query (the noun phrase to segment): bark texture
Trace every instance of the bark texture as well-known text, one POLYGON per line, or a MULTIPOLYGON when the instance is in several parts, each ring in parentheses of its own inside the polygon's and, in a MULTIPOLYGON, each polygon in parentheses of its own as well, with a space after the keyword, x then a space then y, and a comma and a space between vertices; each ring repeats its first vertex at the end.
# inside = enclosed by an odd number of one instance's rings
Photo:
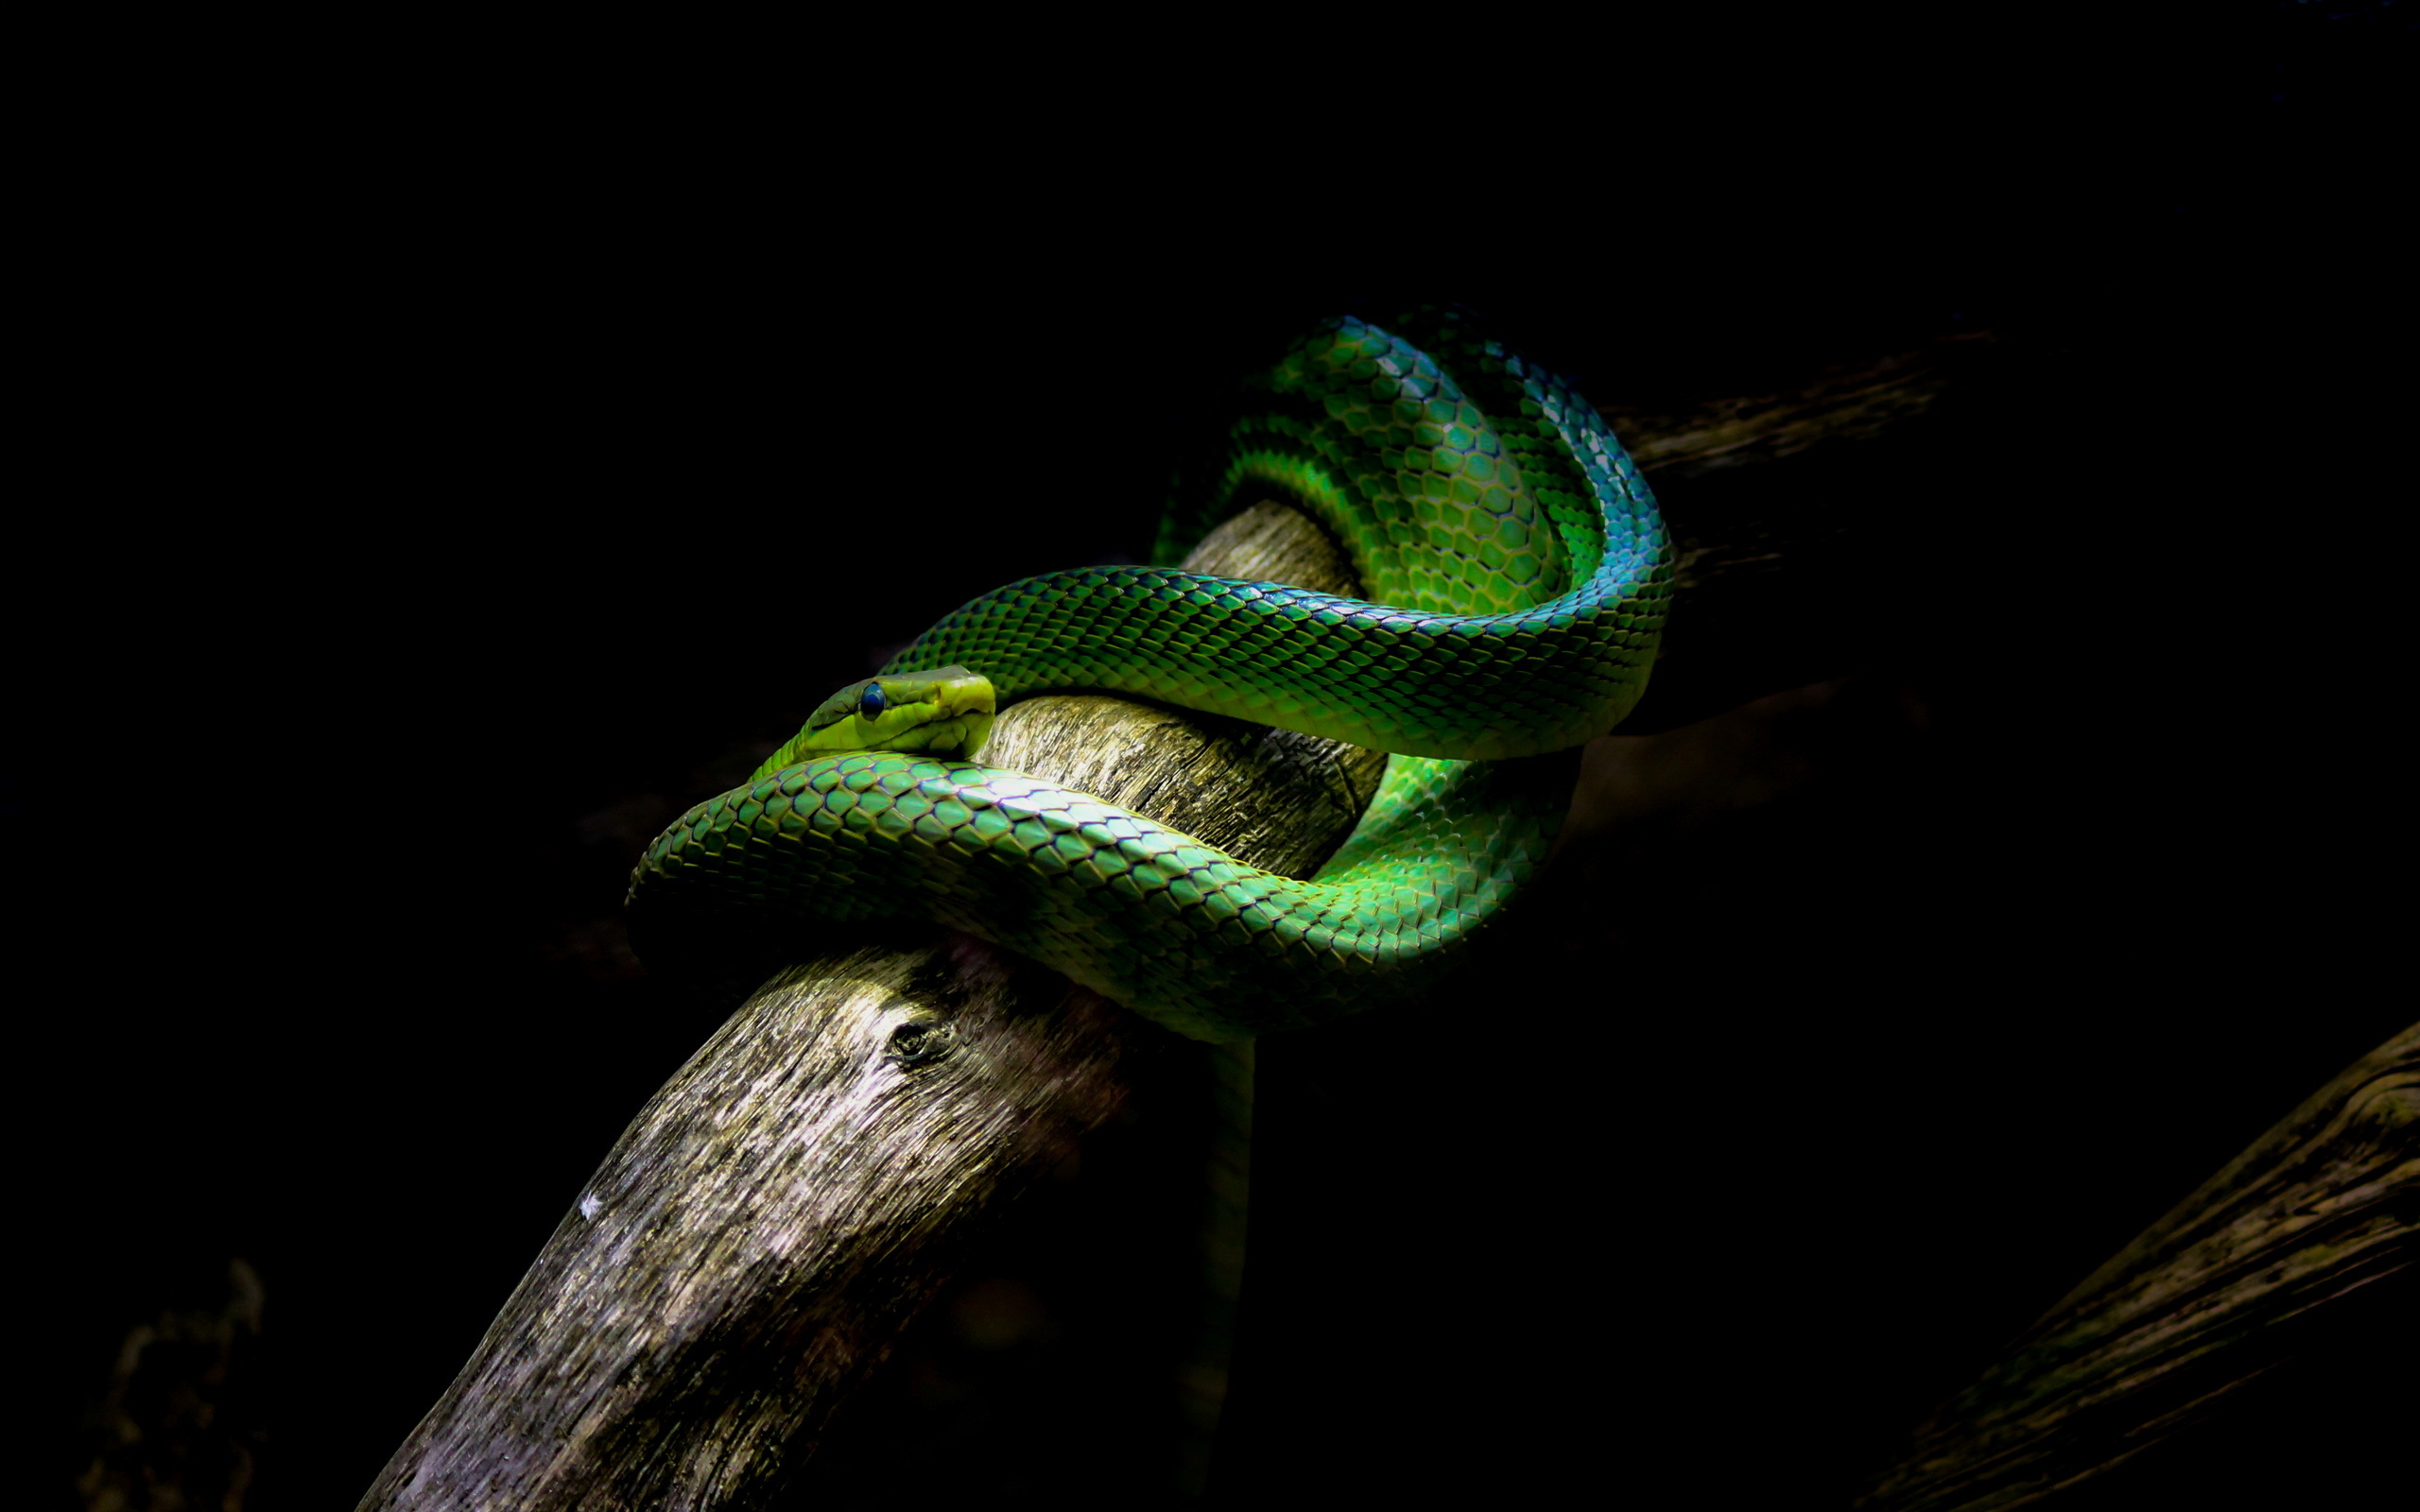
POLYGON ((1874 1512, 1974 1512, 2028 1505, 2117 1466, 2196 1418, 2301 1344, 2322 1307, 2335 1307, 2327 1326, 2342 1329, 2376 1294, 2410 1285, 2420 1228, 2420 1025, 2414 1025, 2349 1067, 2085 1280, 2011 1346, 2002 1359, 1918 1432, 1913 1449, 1858 1504, 1874 1512))
POLYGON ((1684 503, 1666 500, 1677 549, 1676 605, 1647 695, 1622 726, 1622 734, 1651 734, 1706 718, 1756 697, 1841 676, 1899 650, 1928 616, 1910 604, 1937 582, 1958 580, 1961 561, 1993 547, 1957 509, 1910 511, 1887 502, 1901 494, 1861 486, 1867 456, 1854 443, 1891 433, 1900 442, 1922 433, 1938 407, 1964 393, 2003 380, 2011 365, 2010 351, 1990 332, 1970 332, 1918 347, 1841 364, 1772 392, 1651 409, 1598 402, 1645 474, 1684 503), (1742 472, 1787 460, 1801 486, 1789 490, 1724 487, 1742 472))
MULTIPOLYGON (((947 936, 800 964, 763 986, 643 1109, 560 1226, 452 1385, 395 1455, 360 1504, 367 1508, 697 1508, 759 1505, 797 1472, 836 1404, 883 1358, 905 1325, 947 1279, 984 1218, 1061 1160, 1127 1096, 1133 1057, 1203 1052, 1095 995, 967 936, 947 936)), ((1104 697, 1037 698, 1003 711, 986 756, 1148 812, 1262 867, 1312 871, 1357 821, 1384 767, 1382 755, 1298 734, 1104 697)), ((1351 569, 1324 537, 1292 513, 1265 505, 1229 523, 1189 559, 1195 569, 1353 592, 1351 569)), ((1218 1382, 1209 1382, 1189 1412, 1215 1417, 1218 1382)), ((1240 1206, 1240 1172, 1225 1196, 1240 1206)))

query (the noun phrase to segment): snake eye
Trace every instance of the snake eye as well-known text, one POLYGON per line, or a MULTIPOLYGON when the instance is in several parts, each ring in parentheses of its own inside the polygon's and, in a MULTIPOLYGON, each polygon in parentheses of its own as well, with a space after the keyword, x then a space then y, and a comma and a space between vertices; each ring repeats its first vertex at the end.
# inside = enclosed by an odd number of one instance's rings
POLYGON ((886 697, 881 684, 877 681, 868 683, 861 694, 858 705, 858 712, 861 717, 870 719, 881 713, 886 706, 886 697))

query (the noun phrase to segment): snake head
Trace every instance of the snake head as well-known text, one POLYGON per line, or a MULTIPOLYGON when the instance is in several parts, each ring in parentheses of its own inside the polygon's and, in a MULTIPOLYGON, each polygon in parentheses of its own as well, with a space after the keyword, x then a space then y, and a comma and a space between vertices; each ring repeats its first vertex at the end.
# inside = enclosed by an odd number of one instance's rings
POLYGON ((995 693, 989 679, 959 665, 885 674, 850 684, 830 696, 811 714, 804 730, 756 770, 758 779, 822 753, 876 750, 971 760, 986 740, 995 711, 995 693))

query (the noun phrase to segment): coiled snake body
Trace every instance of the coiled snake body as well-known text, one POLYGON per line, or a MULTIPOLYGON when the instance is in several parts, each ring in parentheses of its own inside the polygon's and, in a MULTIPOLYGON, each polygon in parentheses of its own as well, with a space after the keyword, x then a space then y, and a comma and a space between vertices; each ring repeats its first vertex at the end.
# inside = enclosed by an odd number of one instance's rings
POLYGON ((1373 602, 1150 567, 1088 568, 1033 577, 982 596, 946 617, 872 679, 838 693, 746 785, 696 807, 653 842, 632 880, 632 923, 648 955, 711 953, 735 930, 769 936, 925 917, 1029 955, 1188 1036, 1220 1040, 1316 1022, 1397 996, 1492 917, 1543 858, 1571 791, 1569 760, 1537 760, 1609 730, 1642 692, 1666 611, 1671 549, 1651 495, 1608 427, 1575 391, 1450 314, 1425 312, 1381 327, 1349 318, 1323 323, 1254 381, 1222 443, 1182 472, 1157 555, 1168 562, 1219 517, 1264 497, 1305 509, 1343 543, 1373 602), (1128 694, 1357 743, 1393 754, 1359 827, 1311 881, 1274 876, 1092 797, 972 761, 997 702, 1076 689, 1128 694))

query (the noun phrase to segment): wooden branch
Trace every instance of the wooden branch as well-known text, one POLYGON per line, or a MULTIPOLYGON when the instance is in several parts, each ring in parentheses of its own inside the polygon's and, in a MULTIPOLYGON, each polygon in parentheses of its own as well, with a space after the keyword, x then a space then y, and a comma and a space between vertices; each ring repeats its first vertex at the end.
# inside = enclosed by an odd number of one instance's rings
MULTIPOLYGON (((1172 1036, 971 938, 927 937, 800 965, 759 989, 640 1112, 457 1377, 360 1503, 366 1509, 745 1507, 762 1504, 804 1461, 833 1410, 946 1279, 984 1217, 1014 1196, 1120 1105, 1140 1058, 1186 1052, 1172 1036)), ((1307 875, 1351 828, 1383 770, 1383 757, 1308 737, 1100 697, 1034 699, 1003 712, 985 760, 1046 776, 1142 811, 1265 868, 1307 875)), ((1643 457, 1674 475, 1791 455, 1827 435, 1860 436, 1927 404, 1942 385, 1923 361, 1889 359, 1858 380, 1831 376, 1797 397, 1622 422, 1643 457)), ((1741 646, 1780 628, 1764 585, 1802 550, 1838 554, 1837 525, 1807 509, 1787 524, 1711 518, 1682 529, 1685 623, 1705 604, 1700 644, 1741 646), (1754 585, 1724 609, 1712 588, 1737 579, 1754 585)), ((1354 593, 1350 564, 1301 517, 1265 505, 1225 526, 1188 559, 1195 570, 1354 593)), ((1727 671, 1718 654, 1657 671, 1668 724, 1776 691, 1774 665, 1746 658, 1727 671)), ((1822 641, 1822 626, 1790 626, 1793 645, 1822 641)))
POLYGON ((2010 1347, 2000 1362, 1919 1430, 1914 1446, 1858 1504, 1874 1512, 1977 1512, 2027 1505, 2116 1466, 2211 1408, 2220 1399, 2306 1343, 2316 1327, 2343 1328, 2376 1294, 2414 1282, 2408 1271, 2420 1252, 2420 1025, 2415 1025, 2348 1068, 2094 1274, 2010 1347))
POLYGON ((1968 372, 1975 357, 1995 346, 1998 338, 1991 332, 1971 330, 1922 347, 1828 367, 1799 383, 1766 394, 1722 398, 1685 407, 1656 410, 1615 404, 1603 410, 1642 471, 1680 478, 1778 460, 1825 442, 1872 438, 1926 411, 1968 372))
POLYGON ((1766 695, 1848 674, 1903 648, 1893 643, 1910 617, 1899 611, 1914 586, 1955 573, 1954 564, 1927 559, 1927 552, 1967 549, 1943 541, 1940 517, 1908 518, 1905 494, 1858 486, 1858 463, 1845 481, 1803 462, 1772 472, 1762 487, 1737 486, 1764 465, 1867 441, 1927 418, 1945 396, 1989 377, 2009 352, 1991 332, 1971 332, 1912 349, 1832 367, 1776 392, 1652 410, 1609 404, 1602 411, 1663 498, 1677 547, 1676 605, 1647 695, 1623 725, 1623 734, 1648 734, 1696 722, 1766 695))
MULTIPOLYGON (((764 986, 642 1110, 509 1300, 467 1365, 372 1486, 363 1508, 737 1508, 759 1505, 801 1467, 832 1411, 948 1277, 982 1220, 1055 1164, 1126 1097, 1135 1058, 1202 1051, 1055 976, 962 936, 804 963, 764 986)), ((1374 789, 1384 757, 1299 734, 1098 697, 1031 699, 1003 712, 985 757, 1146 811, 1257 865, 1305 875, 1344 837, 1374 789)), ((1199 570, 1353 591, 1345 558, 1300 516, 1265 505, 1221 528, 1189 560, 1199 570)))

